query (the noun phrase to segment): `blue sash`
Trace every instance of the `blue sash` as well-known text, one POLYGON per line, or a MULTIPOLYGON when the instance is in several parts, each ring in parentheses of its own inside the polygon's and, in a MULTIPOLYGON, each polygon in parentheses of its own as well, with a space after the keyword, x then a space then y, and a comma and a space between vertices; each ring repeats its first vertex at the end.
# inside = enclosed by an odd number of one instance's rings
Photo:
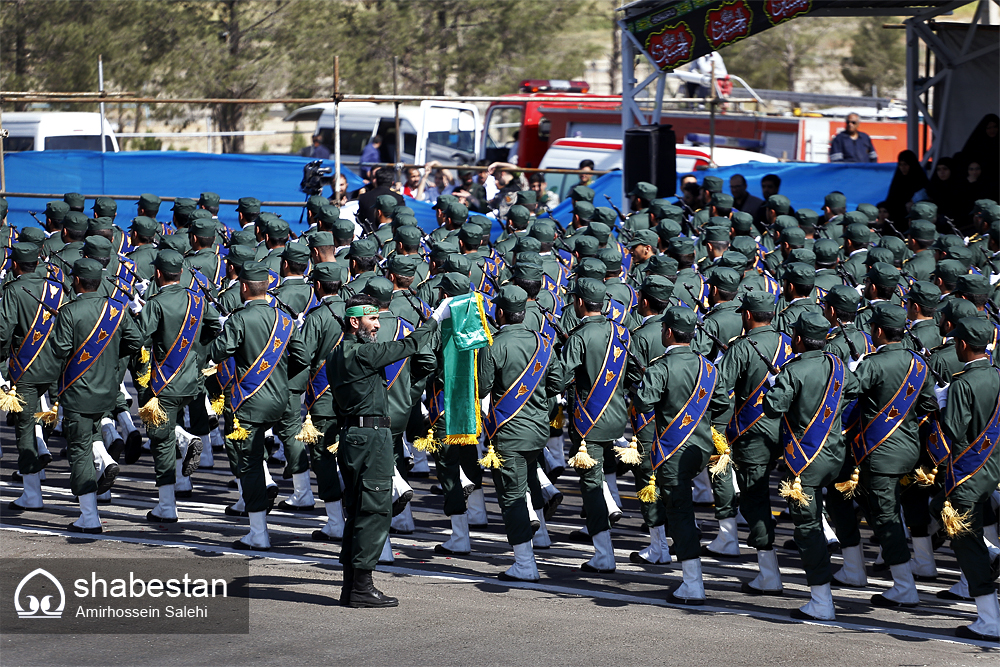
POLYGON ((552 353, 552 346, 549 340, 536 332, 537 346, 535 352, 524 370, 514 383, 495 401, 491 401, 490 410, 484 423, 487 437, 493 439, 500 428, 518 414, 538 386, 545 374, 544 370, 548 368, 552 353))
POLYGON ((622 270, 627 275, 632 266, 632 257, 630 251, 621 242, 616 240, 618 249, 622 256, 622 270))
POLYGON ((581 438, 585 438, 600 419, 610 402, 620 382, 625 369, 628 357, 626 350, 630 342, 630 334, 627 328, 613 322, 603 365, 588 394, 585 402, 581 400, 577 390, 575 397, 574 425, 581 438))
MULTIPOLYGON (((39 354, 54 326, 55 320, 48 308, 39 305, 32 323, 16 354, 12 355, 9 361, 9 370, 12 384, 16 384, 27 370, 39 354)), ((63 295, 63 287, 61 283, 46 281, 43 285, 41 299, 44 304, 53 309, 58 309, 63 295)))
POLYGON ((558 281, 543 273, 541 279, 541 288, 550 292, 554 295, 558 295, 560 285, 558 281))
POLYGON ((882 408, 876 416, 863 426, 859 437, 851 441, 856 463, 861 463, 866 457, 891 436, 916 402, 928 372, 925 362, 919 355, 912 351, 908 350, 912 356, 909 368, 903 382, 887 405, 882 408))
POLYGON ((935 466, 939 466, 949 457, 951 450, 951 442, 945 435, 940 425, 940 421, 931 414, 927 415, 922 421, 919 430, 919 434, 920 440, 926 443, 926 449, 932 460, 935 466))
POLYGON ((220 386, 224 389, 230 384, 235 377, 236 373, 235 364, 235 360, 233 357, 229 357, 224 362, 217 365, 216 368, 216 379, 220 386))
POLYGON ((482 297, 482 303, 484 311, 487 316, 491 321, 496 322, 496 307, 491 298, 484 295, 482 297))
MULTIPOLYGON (((946 495, 950 494, 955 488, 969 479, 983 467, 993 451, 1000 437, 1000 396, 992 414, 983 431, 965 450, 956 456, 954 450, 950 454, 950 463, 947 471, 945 489, 946 495)), ((993 371, 1000 372, 995 367, 993 371)))
MULTIPOLYGON (((415 299, 416 302, 419 307, 419 313, 421 318, 425 320, 430 318, 433 313, 433 309, 425 302, 418 296, 410 292, 411 296, 415 299)), ((413 304, 411 302, 411 307, 413 304)))
MULTIPOLYGON (((387 385, 387 392, 399 377, 409 357, 404 358, 389 365, 384 368, 387 385)), ((403 339, 413 331, 414 327, 408 322, 402 318, 397 318, 397 323, 395 336, 393 340, 398 341, 403 339)))
POLYGON ((443 381, 435 381, 428 386, 428 403, 429 422, 432 427, 443 413, 444 406, 443 385, 443 381))
POLYGON ((782 418, 782 428, 781 433, 785 462, 795 475, 799 477, 821 451, 836 421, 835 417, 842 397, 845 371, 844 365, 840 358, 830 353, 825 354, 834 366, 828 380, 824 398, 801 435, 797 438, 788 421, 787 412, 782 418))
POLYGON ((126 284, 130 286, 134 285, 136 278, 135 270, 136 266, 135 261, 122 255, 118 255, 119 265, 116 274, 116 278, 126 284))
POLYGON ((156 359, 155 355, 151 355, 151 377, 149 386, 154 395, 158 395, 178 373, 192 349, 196 334, 201 323, 204 307, 204 299, 187 290, 188 302, 181 328, 171 346, 162 360, 156 359))
POLYGON ((119 278, 115 277, 114 280, 115 285, 114 290, 109 298, 125 306, 128 304, 130 300, 125 290, 126 288, 130 288, 127 283, 119 278))
POLYGON ((63 394, 76 381, 83 376, 104 352, 112 340, 125 315, 125 306, 112 299, 107 300, 96 323, 84 342, 73 354, 61 374, 58 387, 58 394, 63 394))
POLYGON ((627 306, 615 299, 609 299, 609 306, 607 314, 607 318, 619 325, 624 325, 627 317, 631 310, 631 306, 627 306))
POLYGON ((691 436, 703 417, 710 403, 717 379, 717 370, 704 356, 698 355, 700 360, 699 372, 694 391, 682 408, 656 437, 654 441, 651 454, 652 466, 654 470, 667 460, 683 446, 691 436))
POLYGON ((486 271, 484 267, 478 285, 473 283, 471 286, 473 290, 481 293, 485 296, 494 296, 495 291, 492 284, 488 279, 486 271))
MULTIPOLYGON (((766 375, 749 395, 747 399, 736 411, 726 427, 726 436, 731 445, 743 435, 763 417, 763 397, 766 392, 766 375)), ((780 339, 773 357, 771 363, 779 369, 794 356, 791 346, 791 338, 786 334, 779 332, 780 339)))
POLYGON ((651 423, 655 423, 655 411, 651 411, 643 413, 638 412, 633 403, 629 410, 630 423, 634 434, 637 438, 642 430, 651 423))
POLYGON ((269 290, 274 288, 278 286, 280 282, 280 278, 279 274, 268 268, 268 284, 267 289, 269 290))
POLYGON ((574 258, 573 254, 564 248, 558 248, 556 251, 561 259, 562 259, 565 265, 571 266, 574 258))
MULTIPOLYGON (((330 387, 325 367, 327 359, 323 359, 315 373, 311 375, 305 391, 305 404, 308 412, 316 402, 330 387)), ((344 335, 342 331, 330 351, 332 351, 343 341, 344 335)))
POLYGON ((243 376, 234 383, 231 402, 234 412, 238 410, 244 402, 254 395, 265 383, 279 362, 295 329, 292 319, 279 310, 274 309, 275 321, 268 344, 251 365, 243 376))
MULTIPOLYGON (((845 407, 842 414, 842 427, 843 433, 857 433, 860 428, 860 424, 861 414, 858 399, 852 399, 845 407)), ((865 341, 865 347, 864 354, 870 354, 874 351, 875 347, 870 335, 866 332, 859 329, 860 333, 862 333, 865 341)), ((831 328, 830 332, 836 331, 836 329, 831 328)))
POLYGON ((48 268, 48 278, 59 282, 64 284, 66 282, 64 276, 62 269, 55 265, 49 263, 48 268))
POLYGON ((766 272, 762 271, 761 273, 764 283, 764 288, 768 293, 773 295, 776 303, 778 302, 781 294, 781 287, 780 283, 766 272))

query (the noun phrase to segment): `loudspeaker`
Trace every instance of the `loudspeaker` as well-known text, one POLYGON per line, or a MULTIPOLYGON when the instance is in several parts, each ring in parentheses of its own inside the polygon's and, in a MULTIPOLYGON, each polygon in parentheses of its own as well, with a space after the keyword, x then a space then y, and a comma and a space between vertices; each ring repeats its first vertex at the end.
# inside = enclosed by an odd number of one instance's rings
POLYGON ((671 125, 645 125, 631 128, 625 131, 623 158, 623 175, 626 193, 630 192, 641 180, 657 185, 659 198, 674 196, 676 189, 676 136, 671 125))

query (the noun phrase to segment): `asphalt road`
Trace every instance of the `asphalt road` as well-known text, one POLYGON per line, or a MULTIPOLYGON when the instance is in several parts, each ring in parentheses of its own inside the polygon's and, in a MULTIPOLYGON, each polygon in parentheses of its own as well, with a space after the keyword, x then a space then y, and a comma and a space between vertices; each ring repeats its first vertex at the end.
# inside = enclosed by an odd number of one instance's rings
MULTIPOLYGON (((237 499, 223 464, 195 474, 195 497, 179 501, 181 522, 170 526, 151 525, 143 518, 156 502, 149 457, 124 468, 114 488, 112 504, 99 506, 106 533, 85 539, 64 530, 79 514, 69 488, 68 463, 58 456, 46 471, 44 512, 8 513, 4 507, 21 492, 9 478, 14 466, 9 429, 4 427, 4 456, 0 466, 0 557, 217 558, 221 555, 250 559, 251 635, 22 635, 0 632, 1 664, 79 665, 432 664, 587 665, 591 664, 754 665, 1000 665, 1000 649, 953 638, 953 629, 975 619, 974 604, 941 602, 934 593, 952 585, 960 574, 947 544, 937 552, 939 580, 920 584, 921 606, 904 612, 871 608, 867 598, 892 584, 872 573, 868 589, 834 589, 838 618, 832 623, 803 623, 787 616, 809 598, 797 552, 781 548, 791 536, 791 523, 779 522, 777 547, 785 590, 784 597, 752 598, 739 593, 740 583, 757 574, 752 549, 735 561, 703 560, 708 603, 696 609, 668 605, 665 594, 681 582, 678 564, 642 567, 629 563, 628 554, 647 544, 630 476, 620 481, 626 515, 613 531, 618 566, 614 575, 583 575, 577 567, 593 553, 590 545, 571 542, 568 534, 582 525, 577 481, 571 471, 557 482, 567 498, 549 525, 554 547, 536 552, 542 579, 538 584, 504 584, 495 577, 512 562, 490 480, 485 481, 490 529, 473 532, 471 556, 447 558, 433 554, 433 547, 448 536, 441 497, 429 493, 431 480, 413 480, 416 533, 393 537, 395 563, 377 568, 376 584, 402 601, 398 609, 347 610, 336 606, 341 580, 337 544, 311 542, 308 535, 325 521, 320 502, 314 515, 273 511, 268 518, 273 548, 267 555, 250 557, 231 550, 230 543, 247 532, 246 521, 224 516, 223 507, 237 499)), ((710 507, 699 507, 698 514, 706 543, 718 529, 710 507)), ((284 497, 292 488, 273 468, 284 497)), ((864 530, 869 563, 877 553, 864 530)))

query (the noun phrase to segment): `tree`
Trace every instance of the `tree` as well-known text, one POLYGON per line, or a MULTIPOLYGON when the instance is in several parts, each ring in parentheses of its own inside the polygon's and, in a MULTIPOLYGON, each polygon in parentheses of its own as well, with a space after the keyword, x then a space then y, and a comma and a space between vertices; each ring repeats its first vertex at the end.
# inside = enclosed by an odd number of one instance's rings
POLYGON ((837 25, 836 19, 807 18, 793 20, 755 35, 722 50, 728 71, 741 77, 754 88, 795 90, 795 85, 801 70, 815 64, 817 51, 824 37, 833 31, 837 25))
POLYGON ((883 29, 882 25, 885 21, 884 17, 871 17, 860 20, 857 30, 852 37, 851 55, 843 60, 841 72, 848 83, 865 95, 870 95, 874 85, 881 96, 899 88, 905 81, 905 42, 901 31, 883 29))

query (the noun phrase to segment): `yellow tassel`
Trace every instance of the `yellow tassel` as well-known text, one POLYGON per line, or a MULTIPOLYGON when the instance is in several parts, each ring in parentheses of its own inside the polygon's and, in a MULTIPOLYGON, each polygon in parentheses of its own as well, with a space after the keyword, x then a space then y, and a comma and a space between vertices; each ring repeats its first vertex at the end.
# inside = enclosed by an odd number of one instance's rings
POLYGON ((167 422, 167 415, 160 406, 158 398, 154 395, 146 404, 139 409, 139 416, 146 425, 153 426, 161 426, 167 422))
POLYGON ((492 444, 489 444, 486 455, 478 461, 480 465, 486 468, 499 469, 502 467, 504 460, 496 453, 492 444))
POLYGON ((238 420, 234 418, 233 427, 233 431, 226 436, 228 439, 237 441, 246 440, 249 436, 249 432, 245 428, 241 426, 238 420))
POLYGON ((151 368, 147 366, 145 372, 134 378, 136 383, 143 388, 148 388, 151 378, 151 368))
POLYGON ((35 413, 34 416, 36 420, 45 425, 52 426, 57 422, 58 416, 58 401, 51 406, 50 410, 35 413))
POLYGON ((463 446, 474 445, 478 443, 478 437, 474 434, 454 434, 450 435, 446 435, 442 444, 451 445, 461 445, 463 446))
POLYGON ((217 366, 209 366, 211 367, 204 368, 201 372, 204 377, 209 377, 217 373, 217 366))
POLYGON ((414 449, 428 453, 435 453, 438 449, 438 445, 433 436, 433 429, 430 429, 425 437, 414 439, 413 445, 414 449))
POLYGON ((150 359, 150 352, 143 346, 140 353, 140 363, 145 364, 149 363, 150 359))
POLYGON ((802 486, 800 477, 796 476, 791 484, 786 480, 782 481, 779 488, 779 495, 804 507, 809 505, 813 497, 805 493, 802 486))
POLYGON ((311 415, 307 414, 301 430, 295 437, 302 442, 308 444, 315 444, 325 435, 315 427, 312 422, 311 415))
POLYGON ((573 467, 579 469, 589 469, 596 465, 597 461, 588 454, 585 440, 581 440, 581 444, 577 454, 570 459, 569 458, 568 464, 573 467))
POLYGON ((934 484, 937 472, 937 468, 935 467, 929 471, 923 466, 914 471, 913 475, 916 483, 920 486, 930 486, 934 484))
POLYGON ((633 436, 628 447, 614 447, 614 450, 618 458, 623 464, 631 466, 639 465, 642 459, 637 447, 637 438, 633 436))
POLYGON ((0 411, 19 413, 23 411, 24 401, 16 392, 16 386, 12 385, 10 389, 6 391, 0 390, 0 411))
POLYGON ((224 410, 225 406, 225 398, 223 394, 211 400, 211 407, 213 411, 217 416, 221 416, 224 410))
POLYGON ((556 416, 550 421, 550 426, 552 429, 561 430, 565 427, 565 417, 562 405, 558 405, 556 416))
POLYGON ((851 476, 850 480, 835 484, 836 490, 842 493, 844 497, 848 499, 854 497, 859 481, 859 469, 855 467, 851 476))
POLYGON ((641 502, 648 504, 655 502, 658 497, 658 490, 656 483, 655 473, 650 476, 649 481, 646 486, 639 490, 638 489, 637 496, 641 502))
POLYGON ((968 511, 960 515, 953 507, 950 502, 946 500, 941 515, 945 529, 950 537, 956 537, 970 531, 970 527, 969 520, 972 512, 968 511))
POLYGON ((339 448, 339 439, 333 443, 332 444, 327 446, 327 451, 332 454, 336 454, 339 448))
POLYGON ((713 444, 718 454, 718 458, 712 464, 708 470, 713 478, 721 474, 725 474, 731 463, 731 449, 725 435, 719 431, 714 426, 711 428, 713 440, 713 444))

